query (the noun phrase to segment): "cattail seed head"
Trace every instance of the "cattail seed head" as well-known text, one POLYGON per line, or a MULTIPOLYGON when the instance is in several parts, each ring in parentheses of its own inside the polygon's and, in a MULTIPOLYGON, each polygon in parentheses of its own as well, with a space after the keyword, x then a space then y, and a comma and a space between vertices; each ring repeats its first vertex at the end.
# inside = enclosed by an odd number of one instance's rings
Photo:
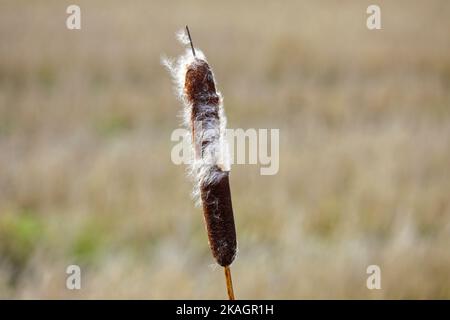
POLYGON ((221 94, 217 91, 213 73, 202 52, 192 47, 192 52, 188 50, 175 64, 166 60, 164 63, 171 71, 178 90, 178 94, 184 105, 184 121, 190 132, 194 158, 190 170, 195 182, 194 195, 198 197, 202 205, 209 243, 213 255, 219 265, 224 266, 230 265, 235 257, 237 244, 229 181, 230 162, 228 156, 228 146, 225 139, 226 120, 223 108, 221 94))

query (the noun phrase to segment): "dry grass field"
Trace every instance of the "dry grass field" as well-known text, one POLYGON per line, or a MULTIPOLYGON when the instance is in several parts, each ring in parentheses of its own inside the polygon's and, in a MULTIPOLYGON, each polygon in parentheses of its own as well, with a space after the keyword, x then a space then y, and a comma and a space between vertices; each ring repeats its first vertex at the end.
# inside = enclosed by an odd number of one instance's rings
POLYGON ((194 208, 190 193, 192 185, 185 175, 185 167, 172 164, 170 133, 180 126, 180 103, 174 98, 170 76, 160 63, 160 55, 176 56, 183 50, 173 34, 188 23, 196 45, 205 51, 224 96, 229 128, 280 128, 280 169, 277 175, 261 176, 256 165, 234 165, 230 176, 240 254, 232 266, 236 295, 240 299, 390 298, 450 298, 450 1, 417 1, 251 1, 28 1, 4 0, 0 2, 0 298, 56 298, 223 299, 226 295, 222 270, 213 266, 200 208, 194 208), (66 6, 76 2, 82 9, 82 30, 70 31, 65 28, 66 6), (366 7, 375 2, 382 7, 382 30, 370 31, 366 28, 366 7), (82 290, 65 289, 67 265, 78 264, 82 269, 82 290), (372 264, 381 266, 382 290, 366 289, 366 267, 372 264))

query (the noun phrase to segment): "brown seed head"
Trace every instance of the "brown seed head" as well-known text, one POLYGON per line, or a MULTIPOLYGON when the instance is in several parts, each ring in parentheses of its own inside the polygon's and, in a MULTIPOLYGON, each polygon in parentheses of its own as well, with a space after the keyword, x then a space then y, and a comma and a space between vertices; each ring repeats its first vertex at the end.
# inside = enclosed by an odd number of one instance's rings
MULTIPOLYGON (((209 243, 212 253, 218 264, 222 266, 227 266, 232 263, 236 254, 237 242, 229 182, 229 173, 220 169, 217 165, 212 165, 209 169, 209 174, 215 177, 214 181, 207 180, 201 184, 200 189, 201 197, 203 206, 204 218, 207 230, 209 243)), ((207 139, 202 135, 197 135, 195 131, 196 127, 195 123, 200 123, 202 130, 209 129, 213 126, 220 126, 220 118, 219 113, 220 101, 220 97, 216 90, 213 74, 207 62, 201 59, 195 58, 194 62, 188 66, 185 78, 185 84, 184 88, 187 100, 192 107, 191 122, 192 134, 196 157, 200 158, 204 157, 203 152, 209 145, 217 142, 218 137, 213 136, 207 139), (199 142, 194 140, 199 138, 199 142)))

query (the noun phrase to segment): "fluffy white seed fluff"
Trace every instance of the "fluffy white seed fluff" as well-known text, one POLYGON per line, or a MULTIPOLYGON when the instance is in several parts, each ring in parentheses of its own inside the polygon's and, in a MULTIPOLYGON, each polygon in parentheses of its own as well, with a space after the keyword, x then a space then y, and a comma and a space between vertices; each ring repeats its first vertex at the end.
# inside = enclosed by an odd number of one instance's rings
MULTIPOLYGON (((177 96, 183 105, 183 111, 182 113, 183 123, 189 133, 185 138, 190 144, 191 154, 191 161, 189 161, 188 174, 194 179, 194 185, 193 196, 198 206, 201 202, 200 197, 200 186, 205 185, 212 184, 218 181, 225 172, 230 171, 230 166, 229 147, 225 137, 226 127, 226 119, 223 106, 223 98, 220 92, 216 92, 219 96, 219 104, 218 109, 219 119, 210 119, 199 124, 195 124, 191 123, 192 107, 186 96, 184 88, 187 69, 192 64, 198 63, 199 60, 207 61, 205 56, 201 50, 195 48, 196 57, 194 57, 190 48, 186 48, 185 52, 175 60, 163 57, 162 64, 168 69, 172 76, 177 96), (208 140, 210 143, 201 151, 202 157, 196 156, 195 147, 192 138, 196 141, 208 140), (221 172, 213 169, 217 166, 223 171, 221 172), (195 137, 191 137, 194 128, 195 137)), ((178 40, 185 45, 189 44, 189 39, 183 30, 177 33, 178 40)), ((216 107, 207 105, 200 108, 203 110, 216 107)))

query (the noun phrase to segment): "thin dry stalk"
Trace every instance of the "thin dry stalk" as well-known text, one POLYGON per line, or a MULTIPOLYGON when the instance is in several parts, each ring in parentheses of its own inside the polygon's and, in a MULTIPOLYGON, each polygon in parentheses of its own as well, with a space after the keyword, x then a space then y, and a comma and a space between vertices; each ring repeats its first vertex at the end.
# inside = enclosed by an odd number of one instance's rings
POLYGON ((235 300, 233 286, 232 282, 231 271, 229 266, 225 266, 224 269, 226 281, 227 287, 227 291, 229 299, 230 300, 235 300))

